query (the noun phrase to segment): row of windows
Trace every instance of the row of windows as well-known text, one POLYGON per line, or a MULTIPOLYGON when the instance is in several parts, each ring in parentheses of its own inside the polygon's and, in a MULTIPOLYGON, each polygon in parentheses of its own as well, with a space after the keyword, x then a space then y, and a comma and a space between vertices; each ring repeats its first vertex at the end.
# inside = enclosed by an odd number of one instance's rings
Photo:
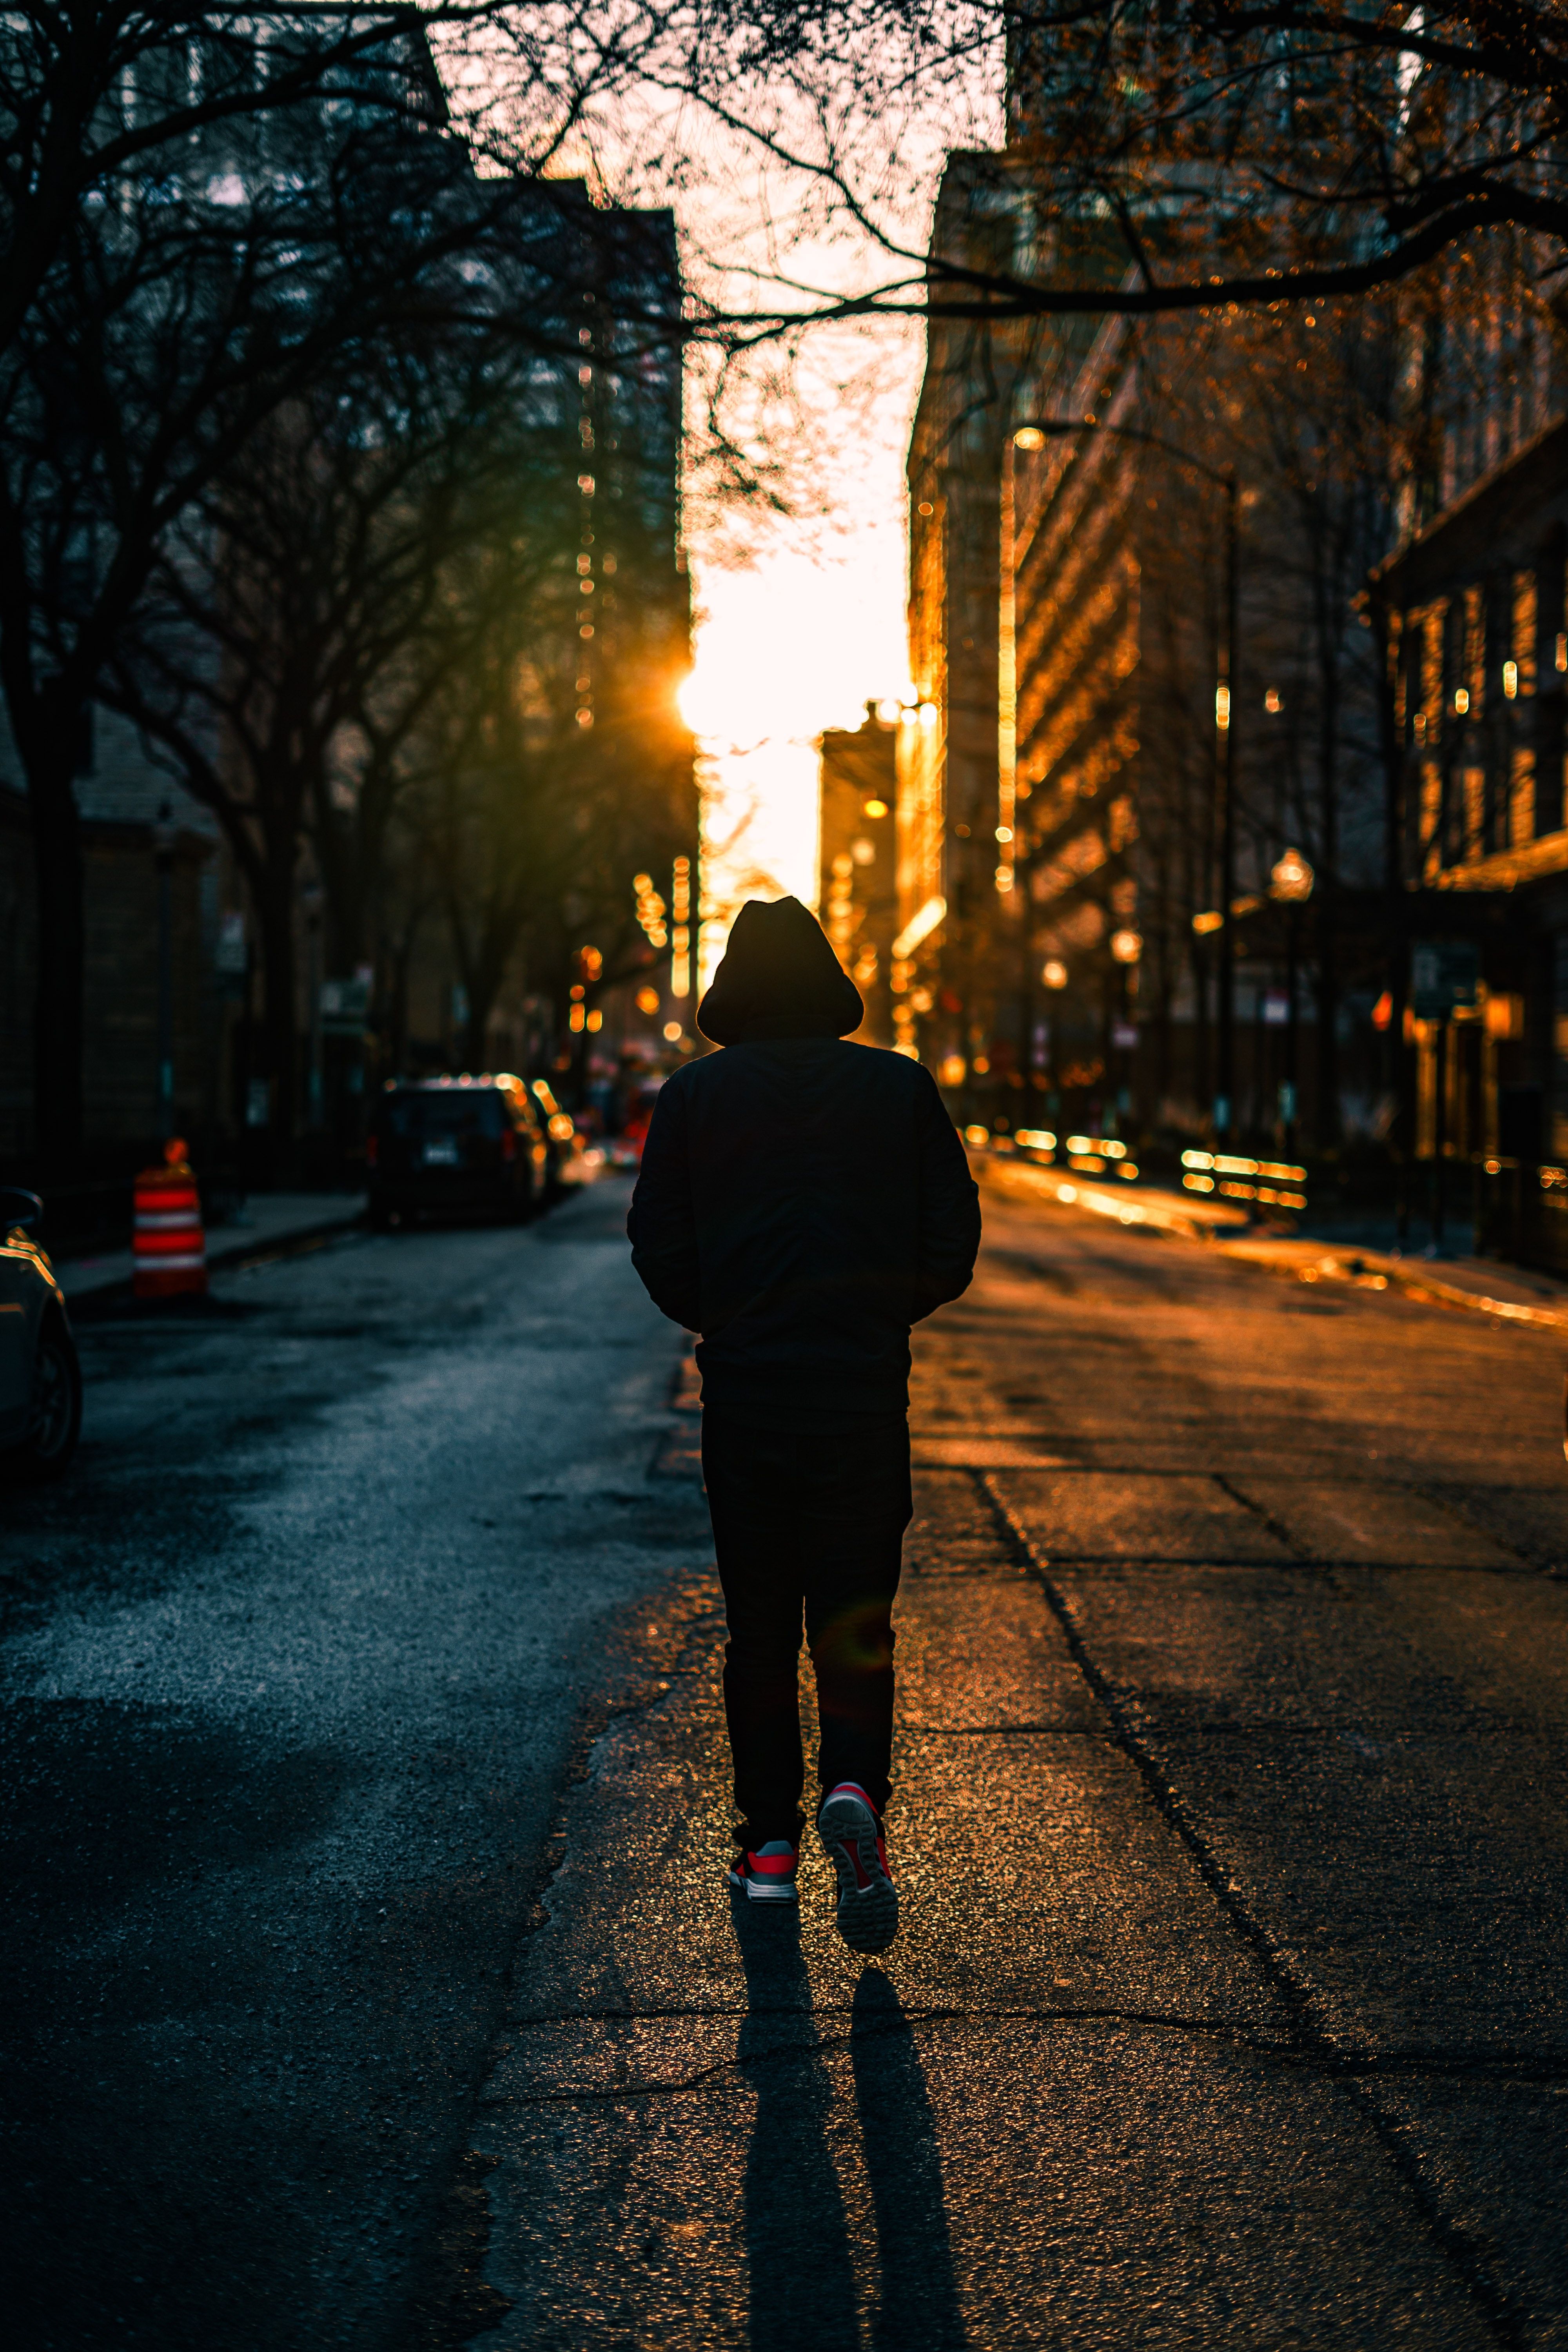
POLYGON ((1447 728, 1481 719, 1492 709, 1536 694, 1542 671, 1568 673, 1568 634, 1554 625, 1563 617, 1561 573, 1553 583, 1556 607, 1546 615, 1535 571, 1519 570, 1474 583, 1404 615, 1402 632, 1392 650, 1396 720, 1407 743, 1435 745, 1447 728))

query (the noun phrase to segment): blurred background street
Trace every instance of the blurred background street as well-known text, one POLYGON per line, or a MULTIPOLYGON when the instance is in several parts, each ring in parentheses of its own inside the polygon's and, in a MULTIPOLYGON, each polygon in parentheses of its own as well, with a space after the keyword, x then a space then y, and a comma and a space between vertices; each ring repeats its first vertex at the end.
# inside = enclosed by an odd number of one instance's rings
MULTIPOLYGON (((457 2346, 1108 2352, 1216 2345, 1568 2348, 1568 12, 1445 0, 1025 7, 1016 0, 259 8, 16 0, 0 13, 0 1686, 5 1692, 6 2319, 27 2352, 453 2352, 457 2346), (812 1855, 799 1925, 731 1911, 718 1613, 691 1342, 653 1310, 629 1266, 624 1218, 662 1087, 715 1048, 699 1012, 742 906, 790 897, 816 914, 861 1056, 952 1119, 983 1189, 987 1236, 974 1288, 919 1333, 892 1849, 906 1924, 877 1967, 850 1967, 812 1855)), ((857 1206, 866 1230, 908 1178, 884 1137, 857 1206)))
POLYGON ((26 2161, 8 2160, 30 2345, 734 2345, 1556 2344, 1568 2326, 1560 2201, 1568 1821, 1560 1341, 1352 1282, 1315 1284, 984 1182, 987 1240, 974 1289, 917 1338, 917 1509, 899 1610, 900 1726, 890 1836, 906 1924, 886 1960, 862 1971, 835 1937, 826 1867, 808 1858, 800 1923, 731 1912, 718 1611, 679 1335, 647 1307, 623 1254, 624 1181, 607 1177, 530 1229, 348 1237, 218 1276, 205 1311, 149 1323, 107 1303, 81 1326, 89 1416, 74 1488, 8 1503, 8 2072, 26 2161))

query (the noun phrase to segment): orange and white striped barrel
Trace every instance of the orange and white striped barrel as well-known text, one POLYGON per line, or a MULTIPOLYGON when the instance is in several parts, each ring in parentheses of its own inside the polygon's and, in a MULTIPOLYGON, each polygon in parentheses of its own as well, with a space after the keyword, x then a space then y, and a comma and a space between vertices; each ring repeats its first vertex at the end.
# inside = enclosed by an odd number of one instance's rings
POLYGON ((207 1290, 207 1274, 199 1194, 194 1173, 185 1159, 185 1142, 175 1139, 165 1147, 165 1165, 142 1171, 135 1179, 133 1232, 133 1289, 137 1297, 157 1297, 207 1290))

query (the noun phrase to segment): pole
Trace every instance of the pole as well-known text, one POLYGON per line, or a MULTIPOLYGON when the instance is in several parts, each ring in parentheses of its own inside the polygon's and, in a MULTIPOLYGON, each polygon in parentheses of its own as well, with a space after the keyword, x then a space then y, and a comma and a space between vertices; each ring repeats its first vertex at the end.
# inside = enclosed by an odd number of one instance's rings
POLYGON ((175 1133, 174 1101, 174 1028, 172 948, 172 890, 174 832, 169 802, 162 803, 153 831, 157 887, 158 951, 157 994, 157 1132, 160 1142, 166 1143, 175 1133))
POLYGON ((1214 1117, 1216 1139, 1228 1139, 1234 1128, 1235 1034, 1235 994, 1236 788, 1237 656, 1238 629, 1237 484, 1234 472, 1226 476, 1226 604, 1221 682, 1216 693, 1216 749, 1219 754, 1220 910, 1222 918, 1218 945, 1217 1066, 1214 1117))
MULTIPOLYGON (((998 630, 998 694, 997 888, 1005 899, 1018 883, 1016 769, 1017 755, 1016 579, 1016 449, 1011 430, 1005 435, 1001 463, 998 630)), ((1019 922, 1019 1025, 1018 1074, 1022 1081, 1023 1122, 1033 1124, 1034 1062, 1030 914, 1025 873, 1026 897, 1016 910, 1019 922)))
POLYGON ((319 881, 307 883, 300 894, 307 919, 308 1013, 307 1129, 313 1134, 323 1127, 323 1059, 321 1010, 322 971, 322 916, 323 892, 319 881))
POLYGON ((1287 1076, 1282 1124, 1282 1140, 1285 1158, 1294 1160, 1298 1123, 1299 1044, 1299 970, 1300 906, 1293 901, 1288 908, 1287 1023, 1287 1076))
POLYGON ((1445 1216, 1445 1156, 1447 1146, 1447 1091, 1449 1025, 1446 1018, 1438 1021, 1436 1024, 1434 1150, 1431 1199, 1431 1233, 1434 1248, 1442 1245, 1445 1216))

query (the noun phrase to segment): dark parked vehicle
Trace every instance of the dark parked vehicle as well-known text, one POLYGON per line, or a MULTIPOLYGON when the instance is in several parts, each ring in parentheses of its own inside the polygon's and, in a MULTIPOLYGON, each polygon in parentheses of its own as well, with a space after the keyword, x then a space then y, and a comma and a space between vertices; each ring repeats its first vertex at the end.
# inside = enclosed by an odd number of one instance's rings
POLYGON ((522 1081, 507 1074, 388 1082, 376 1105, 367 1145, 370 1219, 380 1227, 424 1216, 488 1213, 522 1220, 544 1204, 555 1189, 555 1149, 522 1081))
POLYGON ((16 1188, 0 1187, 0 1457, 11 1474, 37 1483, 63 1475, 75 1453, 81 1418, 81 1378, 62 1294, 47 1255, 32 1236, 43 1213, 38 1195, 16 1188))

